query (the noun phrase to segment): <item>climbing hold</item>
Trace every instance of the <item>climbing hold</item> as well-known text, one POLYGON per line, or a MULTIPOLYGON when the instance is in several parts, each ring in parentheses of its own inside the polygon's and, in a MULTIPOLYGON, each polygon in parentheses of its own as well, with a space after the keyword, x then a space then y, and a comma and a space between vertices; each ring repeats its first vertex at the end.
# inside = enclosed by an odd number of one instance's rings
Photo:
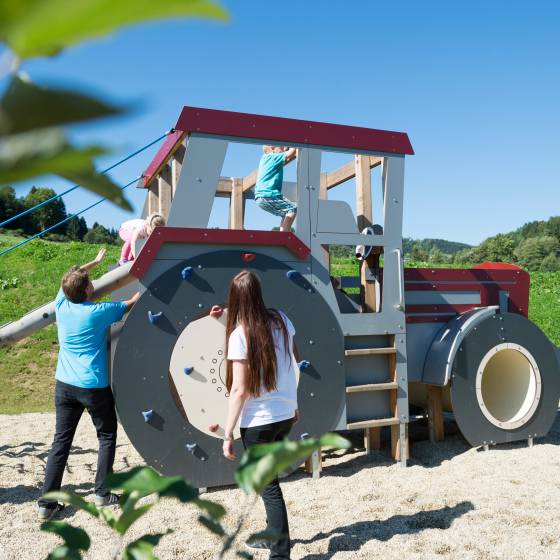
POLYGON ((163 312, 153 313, 152 311, 148 311, 148 318, 151 324, 154 324, 163 314, 163 312))
POLYGON ((194 367, 186 367, 184 368, 184 372, 187 376, 188 375, 194 370, 194 367))
POLYGON ((286 276, 290 279, 292 279, 296 278, 301 275, 300 274, 298 271, 294 270, 289 270, 286 274, 286 276))
POLYGON ((304 440, 309 438, 310 437, 309 433, 303 433, 302 435, 301 433, 300 440, 304 440))
POLYGON ((197 443, 193 443, 191 444, 187 443, 185 446, 185 447, 190 453, 194 454, 195 451, 197 447, 197 443))
POLYGON ((308 360, 303 360, 298 363, 298 368, 302 371, 309 368, 311 364, 310 363, 308 360))
POLYGON ((193 267, 189 266, 187 266, 181 270, 181 276, 183 280, 186 280, 192 275, 193 271, 193 267))
POLYGON ((256 255, 252 253, 244 253, 242 256, 243 261, 247 263, 249 263, 253 261, 256 257, 256 255))
POLYGON ((154 414, 154 412, 151 408, 150 410, 144 411, 142 411, 142 414, 146 423, 148 423, 153 416, 154 414))
POLYGON ((208 426, 208 430, 212 433, 213 433, 217 432, 219 428, 219 424, 212 424, 208 426))

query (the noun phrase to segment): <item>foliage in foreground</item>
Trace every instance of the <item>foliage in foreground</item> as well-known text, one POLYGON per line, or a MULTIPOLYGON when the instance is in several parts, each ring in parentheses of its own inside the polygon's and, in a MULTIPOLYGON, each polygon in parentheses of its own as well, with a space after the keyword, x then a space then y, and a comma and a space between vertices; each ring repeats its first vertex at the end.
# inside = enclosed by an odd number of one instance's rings
MULTIPOLYGON (((257 497, 268 483, 291 465, 302 461, 318 448, 329 449, 347 449, 351 443, 337 434, 328 433, 317 439, 311 438, 299 441, 285 441, 253 446, 243 456, 235 475, 238 484, 247 494, 246 504, 238 518, 232 531, 228 532, 221 522, 226 512, 222 505, 199 497, 198 491, 180 477, 164 477, 149 467, 136 467, 128 471, 111 475, 107 482, 110 489, 122 492, 117 512, 112 508, 99 508, 74 493, 58 491, 47 494, 48 498, 59 501, 86 512, 111 528, 115 536, 112 558, 116 560, 157 560, 153 550, 163 537, 170 532, 144 535, 130 543, 126 543, 125 534, 135 522, 153 508, 161 498, 174 498, 183 503, 190 503, 200 510, 198 521, 221 540, 221 548, 216 558, 222 558, 231 549, 236 547, 238 536, 257 497), (143 500, 151 495, 152 501, 143 500)), ((62 521, 51 520, 42 524, 41 530, 59 535, 64 542, 52 551, 47 560, 67 559, 74 560, 82 558, 82 553, 90 549, 91 541, 86 531, 62 521)), ((271 540, 277 536, 261 532, 248 537, 271 540)), ((242 558, 253 558, 248 553, 238 550, 237 555, 242 558)))

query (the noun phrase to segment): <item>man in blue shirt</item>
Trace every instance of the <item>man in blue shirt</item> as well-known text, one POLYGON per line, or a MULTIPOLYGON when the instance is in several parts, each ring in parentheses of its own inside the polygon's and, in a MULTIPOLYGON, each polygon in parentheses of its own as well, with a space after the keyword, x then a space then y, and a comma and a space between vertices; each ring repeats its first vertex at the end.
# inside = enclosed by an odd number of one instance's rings
MULTIPOLYGON (((111 473, 115 455, 117 428, 117 421, 113 397, 109 382, 107 348, 107 333, 111 324, 120 320, 139 298, 138 292, 130 300, 119 302, 95 303, 90 300, 94 291, 88 272, 103 260, 106 250, 101 248, 95 260, 80 267, 74 267, 62 277, 62 284, 55 301, 55 310, 58 329, 59 348, 55 392, 56 426, 53 444, 49 453, 42 493, 59 490, 76 428, 84 410, 88 410, 96 429, 99 442, 99 451, 95 485, 95 503, 100 506, 118 503, 118 496, 109 492, 104 485, 107 475, 111 473)), ((50 519, 63 508, 60 504, 41 498, 39 502, 39 515, 41 519, 50 519)))
POLYGON ((283 175, 283 166, 297 156, 297 152, 295 148, 282 147, 266 145, 263 148, 263 155, 259 163, 254 194, 256 202, 260 208, 270 213, 282 217, 280 231, 291 231, 292 224, 295 219, 297 211, 297 205, 282 195, 283 175))

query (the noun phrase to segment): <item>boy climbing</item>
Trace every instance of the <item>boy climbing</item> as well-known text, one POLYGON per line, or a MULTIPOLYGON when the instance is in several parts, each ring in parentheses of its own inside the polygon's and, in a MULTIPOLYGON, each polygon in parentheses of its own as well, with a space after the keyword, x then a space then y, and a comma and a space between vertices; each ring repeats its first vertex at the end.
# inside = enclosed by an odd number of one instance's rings
POLYGON ((297 212, 297 205, 282 195, 283 173, 283 168, 286 163, 297 157, 297 150, 293 148, 277 146, 263 145, 263 155, 259 163, 254 196, 259 207, 267 212, 282 217, 280 231, 291 231, 291 227, 297 212))
MULTIPOLYGON (((74 267, 63 276, 61 286, 55 301, 55 310, 58 329, 59 348, 55 391, 56 426, 53 444, 48 457, 42 495, 60 489, 63 475, 76 429, 83 412, 87 408, 97 432, 99 451, 95 487, 95 503, 99 506, 112 505, 118 503, 118 496, 109 492, 105 485, 106 476, 111 473, 115 454, 117 429, 117 421, 113 397, 108 377, 107 340, 108 327, 123 317, 139 299, 139 292, 126 301, 98 303, 90 302, 94 289, 87 272, 101 262, 106 253, 105 249, 101 249, 93 261, 80 267, 74 267)), ((62 505, 42 497, 39 501, 39 518, 50 519, 62 509, 62 505)))

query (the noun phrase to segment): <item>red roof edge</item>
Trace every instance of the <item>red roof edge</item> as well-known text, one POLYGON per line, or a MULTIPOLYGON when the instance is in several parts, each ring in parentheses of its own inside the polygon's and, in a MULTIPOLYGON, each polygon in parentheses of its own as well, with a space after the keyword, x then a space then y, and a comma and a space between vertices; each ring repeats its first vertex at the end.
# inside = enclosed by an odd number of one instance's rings
POLYGON ((304 260, 310 255, 310 249, 294 234, 289 232, 246 230, 231 230, 196 228, 162 227, 156 227, 142 248, 130 271, 136 278, 142 278, 146 273, 161 247, 165 243, 175 243, 240 245, 248 247, 259 246, 284 246, 289 250, 299 259, 304 260))
POLYGON ((182 140, 184 133, 182 130, 175 129, 174 131, 167 135, 166 139, 145 171, 143 175, 143 186, 146 187, 159 172, 161 167, 166 163, 170 156, 175 150, 177 146, 182 140))
POLYGON ((180 115, 175 128, 187 132, 271 141, 286 144, 305 144, 357 150, 356 152, 369 151, 410 155, 414 154, 413 148, 406 133, 318 122, 218 110, 185 106, 180 115))
POLYGON ((482 269, 503 270, 523 270, 522 268, 514 264, 503 262, 498 262, 484 261, 483 263, 476 265, 470 268, 477 269, 482 269))

